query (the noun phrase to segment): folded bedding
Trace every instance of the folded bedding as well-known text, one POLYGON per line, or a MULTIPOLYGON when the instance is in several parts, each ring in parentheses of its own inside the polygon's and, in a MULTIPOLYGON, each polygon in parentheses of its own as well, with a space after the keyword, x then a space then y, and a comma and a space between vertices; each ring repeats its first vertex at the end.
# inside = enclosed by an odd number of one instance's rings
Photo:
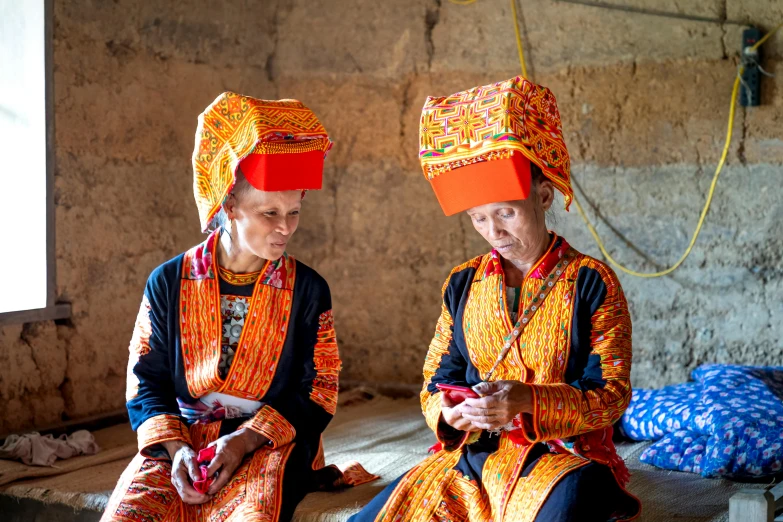
POLYGON ((644 451, 640 458, 642 462, 665 469, 696 473, 706 477, 724 477, 736 479, 760 478, 779 474, 783 465, 783 367, 772 367, 708 364, 696 368, 691 375, 692 381, 656 389, 634 389, 631 402, 621 420, 621 429, 625 435, 634 440, 650 440, 657 441, 644 451))

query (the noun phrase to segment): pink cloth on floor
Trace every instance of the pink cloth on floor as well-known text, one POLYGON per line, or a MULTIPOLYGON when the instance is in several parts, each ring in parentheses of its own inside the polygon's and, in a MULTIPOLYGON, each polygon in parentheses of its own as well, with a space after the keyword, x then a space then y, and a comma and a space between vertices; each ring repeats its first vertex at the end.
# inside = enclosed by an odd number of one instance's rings
POLYGON ((47 466, 52 466, 57 459, 67 459, 79 455, 89 455, 96 454, 100 449, 91 433, 85 430, 79 430, 68 436, 62 435, 58 438, 48 435, 43 436, 36 432, 19 435, 10 435, 0 447, 0 459, 18 460, 28 465, 47 466))

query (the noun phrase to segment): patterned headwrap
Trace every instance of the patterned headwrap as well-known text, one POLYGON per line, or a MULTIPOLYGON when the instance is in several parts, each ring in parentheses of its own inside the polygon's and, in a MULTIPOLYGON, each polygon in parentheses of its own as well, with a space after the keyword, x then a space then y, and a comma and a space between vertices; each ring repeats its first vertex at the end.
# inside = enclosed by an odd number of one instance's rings
POLYGON ((445 97, 428 97, 422 111, 420 130, 420 160, 425 177, 430 181, 446 214, 450 215, 478 205, 494 202, 486 199, 500 197, 494 201, 525 199, 530 191, 530 162, 534 163, 565 197, 565 208, 569 207, 573 194, 570 182, 570 161, 562 132, 560 116, 553 93, 547 88, 535 84, 522 77, 516 77, 509 80, 474 88, 445 97))
POLYGON ((237 167, 241 165, 242 171, 252 186, 260 190, 272 191, 320 189, 324 158, 332 144, 323 126, 313 112, 297 100, 285 100, 273 101, 257 99, 225 91, 199 116, 192 161, 194 173, 194 192, 202 229, 206 230, 235 184, 237 167))

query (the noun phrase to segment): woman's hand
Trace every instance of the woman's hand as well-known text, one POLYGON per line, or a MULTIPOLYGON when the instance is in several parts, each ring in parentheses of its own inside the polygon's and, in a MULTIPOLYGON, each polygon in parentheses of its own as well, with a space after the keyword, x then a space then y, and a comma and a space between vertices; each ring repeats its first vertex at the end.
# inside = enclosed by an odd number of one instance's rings
POLYGON ((518 381, 508 380, 504 381, 486 382, 480 383, 472 388, 482 397, 477 399, 466 399, 462 405, 461 415, 463 419, 470 421, 474 429, 494 430, 501 428, 511 422, 518 413, 533 413, 532 394, 528 385, 518 381))
POLYGON ((202 504, 212 499, 210 496, 198 492, 193 486, 191 482, 202 479, 197 460, 197 456, 193 449, 185 443, 181 441, 169 441, 162 444, 168 452, 172 460, 171 477, 171 481, 178 493, 184 503, 191 504, 202 504))
POLYGON ((456 403, 451 400, 447 393, 441 392, 441 398, 442 402, 441 407, 441 413, 443 421, 448 425, 453 428, 460 431, 477 431, 473 426, 470 420, 463 418, 462 413, 462 407, 464 403, 456 403))
POLYGON ((243 428, 233 433, 221 437, 211 444, 216 450, 215 456, 210 463, 207 470, 208 476, 212 477, 218 473, 208 491, 207 495, 215 495, 230 479, 246 455, 253 452, 269 442, 267 438, 247 428, 243 428))

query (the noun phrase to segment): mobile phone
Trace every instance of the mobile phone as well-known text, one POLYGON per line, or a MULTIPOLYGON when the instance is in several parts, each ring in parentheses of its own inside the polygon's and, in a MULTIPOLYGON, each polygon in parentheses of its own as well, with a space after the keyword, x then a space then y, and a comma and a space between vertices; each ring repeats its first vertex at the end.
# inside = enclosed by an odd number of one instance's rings
POLYGON ((469 398, 479 398, 479 395, 469 387, 449 384, 437 383, 435 384, 437 389, 446 394, 453 402, 460 403, 469 398))

